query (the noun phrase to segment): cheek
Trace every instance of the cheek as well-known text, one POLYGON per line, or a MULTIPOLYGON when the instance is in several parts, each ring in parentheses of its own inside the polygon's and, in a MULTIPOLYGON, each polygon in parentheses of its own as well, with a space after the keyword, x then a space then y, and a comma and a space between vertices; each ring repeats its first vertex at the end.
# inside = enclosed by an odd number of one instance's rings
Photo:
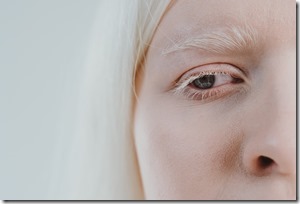
POLYGON ((172 100, 159 98, 155 99, 152 94, 151 100, 141 97, 136 113, 135 124, 135 137, 137 150, 146 197, 153 199, 161 199, 168 198, 185 199, 198 198, 203 199, 215 196, 222 181, 235 167, 237 159, 236 156, 240 146, 241 131, 238 127, 233 116, 228 115, 220 116, 217 110, 213 110, 207 106, 202 108, 196 107, 179 106, 172 100))

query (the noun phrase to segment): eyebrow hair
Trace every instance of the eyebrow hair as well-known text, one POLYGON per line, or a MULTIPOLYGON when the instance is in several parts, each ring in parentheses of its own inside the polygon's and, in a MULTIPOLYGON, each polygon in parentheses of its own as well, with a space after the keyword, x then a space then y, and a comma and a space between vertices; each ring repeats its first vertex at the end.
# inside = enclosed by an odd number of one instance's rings
POLYGON ((226 26, 214 30, 210 30, 210 31, 175 42, 170 46, 164 49, 161 54, 164 55, 178 51, 183 50, 196 48, 207 52, 219 54, 234 53, 241 52, 255 48, 258 44, 258 34, 254 28, 249 26, 226 26))

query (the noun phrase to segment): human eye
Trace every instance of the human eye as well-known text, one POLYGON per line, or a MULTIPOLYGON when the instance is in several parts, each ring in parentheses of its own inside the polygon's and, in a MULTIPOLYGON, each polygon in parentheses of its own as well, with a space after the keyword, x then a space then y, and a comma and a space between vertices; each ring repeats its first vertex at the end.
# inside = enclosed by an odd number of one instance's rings
POLYGON ((245 86, 242 85, 245 84, 246 78, 245 74, 238 68, 232 65, 228 64, 210 64, 198 67, 186 72, 176 81, 173 89, 172 90, 174 94, 184 97, 191 100, 195 100, 203 102, 208 102, 222 98, 245 90, 245 86))

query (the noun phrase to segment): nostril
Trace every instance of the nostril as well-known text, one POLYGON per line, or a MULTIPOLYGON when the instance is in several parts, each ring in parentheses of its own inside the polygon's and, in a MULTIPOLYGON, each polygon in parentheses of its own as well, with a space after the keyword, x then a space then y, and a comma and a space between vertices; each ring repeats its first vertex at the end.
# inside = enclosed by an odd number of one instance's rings
POLYGON ((271 159, 271 158, 263 156, 259 156, 258 161, 258 167, 261 169, 266 169, 270 167, 274 164, 276 163, 271 159))

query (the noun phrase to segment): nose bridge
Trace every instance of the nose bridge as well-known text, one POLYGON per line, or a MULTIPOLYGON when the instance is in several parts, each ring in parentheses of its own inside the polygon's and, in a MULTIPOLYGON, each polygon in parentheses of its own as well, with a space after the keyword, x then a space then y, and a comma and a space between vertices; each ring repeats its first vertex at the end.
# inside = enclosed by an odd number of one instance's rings
POLYGON ((277 133, 273 137, 276 135, 286 135, 287 132, 296 131, 296 67, 293 63, 290 55, 281 55, 278 57, 270 57, 265 63, 261 65, 261 69, 265 69, 259 74, 263 76, 258 83, 254 82, 255 85, 253 97, 248 113, 250 116, 252 121, 255 121, 253 128, 261 131, 262 132, 267 131, 271 132, 273 131, 277 133))
POLYGON ((260 67, 262 70, 260 74, 263 75, 260 82, 257 83, 260 85, 255 88, 259 94, 256 94, 257 99, 258 103, 255 105, 263 107, 256 107, 262 111, 260 114, 261 118, 261 123, 263 124, 271 130, 277 132, 277 136, 290 134, 291 132, 295 137, 296 129, 296 58, 295 53, 293 49, 281 49, 268 55, 260 67))
POLYGON ((296 58, 294 54, 289 51, 282 51, 280 55, 273 57, 272 62, 269 67, 271 75, 273 83, 272 82, 272 87, 269 87, 272 94, 274 96, 274 100, 276 100, 277 108, 277 114, 281 116, 288 114, 294 113, 294 116, 296 116, 296 58))
POLYGON ((296 137, 296 59, 294 53, 289 50, 281 50, 280 54, 275 54, 267 61, 266 68, 269 78, 263 83, 267 83, 263 86, 267 87, 265 90, 265 95, 270 98, 272 105, 270 105, 268 111, 272 112, 271 116, 273 121, 271 125, 273 130, 277 132, 276 136, 285 136, 280 139, 284 140, 288 140, 288 135, 292 136, 296 137))

